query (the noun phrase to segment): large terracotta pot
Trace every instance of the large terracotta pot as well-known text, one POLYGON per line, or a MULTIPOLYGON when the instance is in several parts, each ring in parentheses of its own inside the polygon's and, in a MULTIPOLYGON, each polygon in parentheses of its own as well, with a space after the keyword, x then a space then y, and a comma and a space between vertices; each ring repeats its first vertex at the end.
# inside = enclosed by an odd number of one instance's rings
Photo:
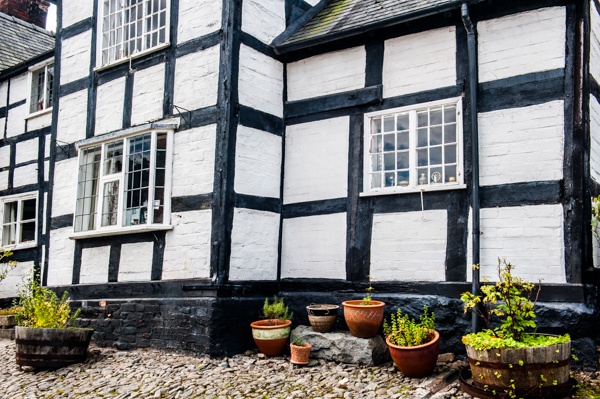
POLYGON ((411 347, 399 346, 390 343, 389 336, 386 340, 390 354, 396 366, 406 377, 415 378, 421 378, 430 375, 433 371, 436 365, 439 352, 439 333, 433 330, 434 338, 430 341, 421 345, 411 347))
POLYGON ((291 328, 291 320, 284 320, 270 319, 268 320, 262 320, 251 323, 253 338, 259 350, 267 356, 277 356, 282 354, 288 341, 291 328))
POLYGON ((362 300, 349 300, 342 303, 344 310, 344 317, 350 331, 353 336, 361 338, 371 338, 375 336, 379 330, 383 320, 385 303, 380 301, 371 300, 370 305, 364 305, 362 300))
POLYGON ((305 365, 309 363, 310 354, 312 347, 312 345, 308 343, 304 343, 303 345, 295 345, 294 343, 290 343, 290 355, 291 353, 290 359, 291 363, 301 365, 305 365))

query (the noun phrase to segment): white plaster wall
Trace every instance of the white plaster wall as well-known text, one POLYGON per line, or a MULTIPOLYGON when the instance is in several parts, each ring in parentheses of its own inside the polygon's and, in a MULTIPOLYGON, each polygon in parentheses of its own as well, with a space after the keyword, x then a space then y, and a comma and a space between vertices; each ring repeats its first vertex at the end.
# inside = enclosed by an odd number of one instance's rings
POLYGON ((0 83, 0 106, 4 107, 7 103, 8 99, 8 81, 3 81, 1 82, 0 83))
POLYGON ((28 105, 24 104, 23 105, 13 108, 9 110, 8 115, 6 126, 6 131, 7 137, 11 138, 19 135, 25 133, 25 117, 28 115, 27 106, 28 105))
POLYGON ((71 285, 72 279, 74 256, 75 241, 68 239, 73 230, 72 226, 59 229, 51 230, 49 233, 50 236, 48 262, 48 286, 71 285))
POLYGON ((28 73, 23 73, 10 79, 9 104, 13 104, 20 101, 27 99, 28 93, 28 73))
POLYGON ((62 41, 61 69, 60 74, 60 81, 61 85, 89 76, 90 70, 91 42, 91 30, 86 31, 62 41))
POLYGON ((230 280, 275 280, 277 275, 278 249, 280 214, 247 209, 235 208, 234 213, 231 241, 230 280))
POLYGON ((165 63, 137 71, 134 76, 132 107, 132 112, 131 119, 132 125, 136 125, 162 118, 163 114, 164 83, 165 71, 165 63))
POLYGON ((280 198, 281 165, 282 161, 282 137, 266 132, 238 125, 237 134, 235 168, 236 166, 234 187, 236 193, 240 193, 265 197, 280 198))
POLYGON ((328 53, 312 57, 299 61, 287 64, 287 80, 288 100, 292 101, 331 94, 363 88, 365 84, 366 52, 364 47, 356 47, 345 50, 328 53))
POLYGON ((27 122, 27 127, 28 131, 37 130, 46 127, 51 126, 52 122, 52 112, 50 112, 51 108, 47 108, 48 112, 37 116, 32 118, 29 118, 27 122))
POLYGON ((331 119, 288 126, 286 133, 284 185, 284 203, 291 203, 345 197, 347 196, 348 164, 349 132, 349 117, 340 117, 331 119))
POLYGON ((246 0, 243 2, 242 15, 242 30, 265 43, 270 45, 271 41, 285 30, 285 1, 279 0, 246 0))
POLYGON ((162 275, 163 280, 210 277, 211 236, 212 216, 211 210, 200 210, 171 214, 171 223, 175 228, 171 231, 167 232, 162 275))
POLYGON ((0 168, 6 167, 10 165, 10 146, 7 142, 4 146, 0 146, 0 168))
POLYGON ((213 46, 213 47, 181 57, 177 58, 175 72, 174 100, 174 104, 189 110, 194 110, 210 106, 216 104, 218 91, 219 53, 220 46, 213 46))
POLYGON ((563 161, 564 115, 564 108, 563 101, 552 102, 527 107, 502 110, 479 114, 480 178, 481 185, 490 185, 521 182, 553 180, 562 180, 563 161))
POLYGON ((409 35, 385 41, 383 72, 383 94, 385 98, 450 86, 454 86, 456 82, 456 36, 455 27, 451 26, 409 35))
POLYGON ((536 72, 565 67, 565 48, 566 12, 564 7, 552 7, 513 15, 486 21, 482 21, 477 24, 478 44, 479 81, 483 82, 536 72))
POLYGON ((320 2, 320 0, 306 0, 304 1, 308 3, 312 6, 314 6, 320 2))
POLYGON ((78 158, 75 157, 56 162, 54 172, 55 176, 54 181, 53 192, 52 217, 75 213, 75 207, 77 183, 78 165, 78 158))
MULTIPOLYGON (((516 267, 514 274, 532 282, 542 279, 542 283, 566 283, 564 253, 563 216, 562 204, 544 205, 496 208, 483 208, 480 213, 481 229, 480 277, 488 277, 490 281, 497 281, 497 270, 498 258, 505 258, 516 267)), ((472 243, 469 238, 467 252, 467 278, 471 281, 472 249, 472 243)))
POLYGON ((597 237, 592 236, 592 240, 593 258, 593 266, 599 269, 600 265, 600 244, 596 238, 597 237))
MULTIPOLYGON (((34 264, 33 262, 18 262, 15 268, 11 269, 4 280, 0 281, 0 298, 10 298, 17 297, 20 289, 26 282, 28 278, 32 276, 34 264)), ((3 267, 2 270, 6 270, 3 267)))
POLYGON ((280 117, 283 117, 283 102, 282 98, 283 90, 283 64, 249 47, 242 44, 240 49, 239 88, 238 88, 240 104, 280 117))
POLYGON ((6 190, 8 187, 8 171, 3 171, 5 172, 0 172, 0 190, 6 190))
POLYGON ((194 38, 203 36, 221 29, 222 2, 211 0, 180 0, 179 5, 178 42, 182 43, 194 38))
POLYGON ((86 137, 87 100, 87 91, 83 90, 60 98, 58 119, 57 124, 57 140, 64 143, 73 143, 86 137))
POLYGON ((119 282, 132 281, 150 281, 151 275, 154 242, 145 242, 143 243, 123 244, 121 247, 121 254, 119 266, 118 279, 119 282))
POLYGON ((281 278, 313 278, 346 279, 346 213, 333 214, 285 219, 283 223, 281 273, 281 278))
POLYGON ((123 109, 125 90, 125 76, 111 81, 102 85, 98 86, 97 91, 96 109, 95 132, 96 135, 102 134, 121 129, 123 125, 123 109))
POLYGON ((69 26, 84 19, 92 17, 93 13, 93 1, 71 0, 62 0, 62 16, 63 20, 62 27, 64 28, 69 26))
POLYGON ((590 0, 590 52, 589 71, 592 76, 598 81, 600 81, 600 16, 594 4, 594 0, 590 0))
POLYGON ((79 284, 89 284, 108 283, 108 275, 110 252, 110 246, 105 246, 103 247, 85 248, 82 250, 82 254, 79 284))
POLYGON ((181 196, 209 193, 213 191, 216 136, 216 125, 210 125, 182 131, 174 135, 173 171, 172 186, 172 196, 176 197, 181 196))
POLYGON ((0 131, 3 132, 5 131, 6 123, 6 118, 0 118, 0 131))
POLYGON ((29 140, 23 141, 16 144, 16 162, 17 164, 38 159, 39 138, 35 138, 29 140))
POLYGON ((38 170, 37 163, 22 166, 14 169, 13 184, 14 187, 19 187, 38 183, 38 170))
POLYGON ((429 210, 424 212, 410 212, 383 214, 375 214, 373 220, 370 278, 374 281, 394 280, 409 281, 445 281, 445 268, 447 237, 447 210, 429 210))
POLYGON ((591 138, 590 169, 590 175, 596 182, 600 182, 600 104, 594 96, 590 96, 590 132, 591 138))

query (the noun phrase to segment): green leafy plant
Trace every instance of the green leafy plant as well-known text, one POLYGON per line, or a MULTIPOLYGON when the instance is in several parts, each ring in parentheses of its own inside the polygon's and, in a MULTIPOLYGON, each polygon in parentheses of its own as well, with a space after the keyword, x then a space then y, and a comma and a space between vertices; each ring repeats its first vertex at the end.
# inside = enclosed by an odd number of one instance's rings
POLYGON ((265 298, 264 305, 263 303, 262 317, 269 320, 291 320, 293 316, 293 313, 289 311, 288 305, 286 306, 283 298, 279 298, 275 295, 271 303, 268 298, 265 298))
POLYGON ((373 288, 370 280, 370 276, 371 275, 367 276, 369 280, 369 285, 366 289, 366 292, 365 297, 363 297, 361 305, 369 306, 372 305, 372 294, 374 290, 374 288, 373 288))
POLYGON ((292 340, 292 344, 296 346, 304 346, 305 344, 303 340, 301 338, 297 337, 292 340))
POLYGON ((19 313, 20 312, 22 312, 23 308, 19 306, 12 306, 12 307, 4 309, 0 309, 0 316, 11 315, 15 315, 19 313))
POLYGON ((80 308, 72 314, 69 304, 69 298, 66 290, 60 298, 51 290, 45 287, 40 286, 35 277, 30 278, 25 286, 21 288, 16 305, 23 308, 16 316, 18 324, 25 327, 44 328, 66 328, 74 325, 74 323, 80 312, 80 308))
POLYGON ((384 335, 389 338, 390 342, 395 345, 408 347, 422 345, 432 340, 434 336, 435 312, 429 312, 428 306, 424 306, 423 311, 418 322, 407 314, 403 314, 400 308, 397 312, 390 315, 390 321, 384 319, 383 327, 384 335))
POLYGON ((596 240, 599 245, 600 245, 600 196, 592 198, 591 205, 591 216, 592 214, 591 223, 591 227, 592 233, 596 240))
POLYGON ((17 262, 15 261, 4 261, 4 259, 10 257, 13 253, 9 251, 4 249, 0 249, 0 282, 4 280, 7 276, 9 272, 17 266, 17 262))

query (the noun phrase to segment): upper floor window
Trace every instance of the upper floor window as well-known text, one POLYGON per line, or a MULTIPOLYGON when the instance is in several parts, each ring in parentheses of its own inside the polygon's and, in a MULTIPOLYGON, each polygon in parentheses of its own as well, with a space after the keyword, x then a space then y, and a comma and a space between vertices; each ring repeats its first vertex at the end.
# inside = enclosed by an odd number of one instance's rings
POLYGON ((364 193, 396 193, 445 188, 463 184, 462 155, 462 107, 460 98, 453 99, 370 113, 365 115, 364 193))
POLYGON ((2 224, 1 242, 2 246, 14 246, 14 248, 35 246, 37 238, 37 193, 29 193, 15 196, 7 197, 0 199, 0 208, 2 224))
POLYGON ((130 226, 142 227, 154 224, 162 225, 169 223, 170 202, 170 168, 172 131, 150 131, 145 133, 80 148, 77 198, 74 225, 75 232, 81 232, 97 230, 118 229, 130 226))
POLYGON ((168 32, 169 6, 170 0, 102 0, 100 7, 101 17, 101 53, 102 65, 106 65, 152 49, 168 42, 168 32))
POLYGON ((42 65, 38 65, 30 69, 30 86, 29 111, 31 114, 50 109, 52 106, 52 101, 54 78, 54 64, 53 61, 42 65))

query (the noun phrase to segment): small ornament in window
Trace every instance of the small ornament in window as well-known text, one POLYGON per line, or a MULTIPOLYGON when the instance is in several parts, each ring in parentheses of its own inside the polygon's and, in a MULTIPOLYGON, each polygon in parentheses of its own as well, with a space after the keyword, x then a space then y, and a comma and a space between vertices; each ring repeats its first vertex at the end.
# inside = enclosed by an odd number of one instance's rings
POLYGON ((419 185, 423 185, 427 184, 427 178, 425 174, 426 173, 421 173, 419 178, 418 181, 419 185))
POLYGON ((431 174, 431 180, 435 183, 437 184, 438 183, 441 181, 441 173, 436 171, 431 174))

